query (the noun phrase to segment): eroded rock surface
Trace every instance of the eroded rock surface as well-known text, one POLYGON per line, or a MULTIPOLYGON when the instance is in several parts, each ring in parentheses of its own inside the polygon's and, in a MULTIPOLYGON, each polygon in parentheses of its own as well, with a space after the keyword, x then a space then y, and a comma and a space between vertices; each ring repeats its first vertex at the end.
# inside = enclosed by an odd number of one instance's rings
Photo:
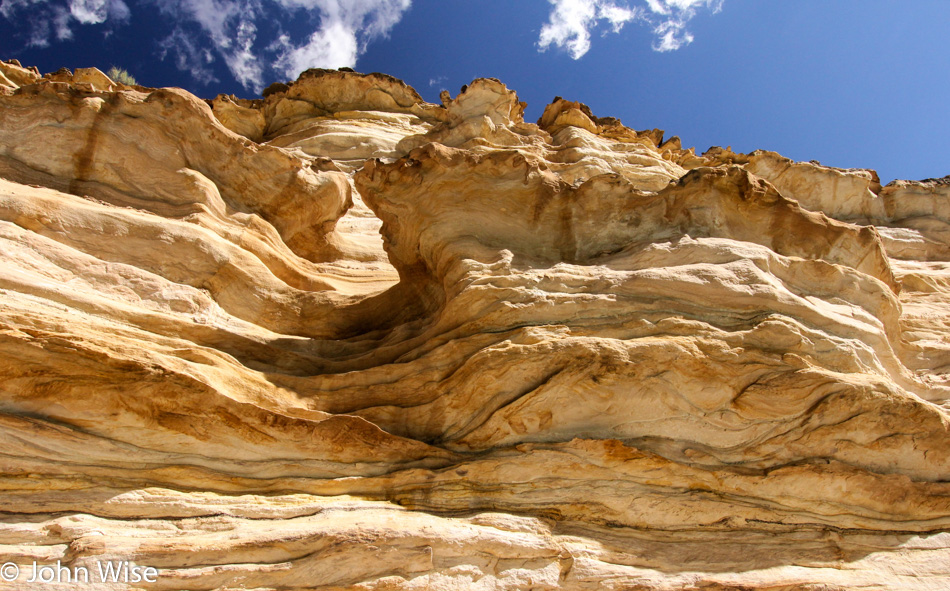
POLYGON ((950 585, 950 185, 941 179, 880 185, 875 172, 792 162, 768 151, 741 155, 719 147, 699 156, 657 130, 638 131, 558 96, 534 125, 523 120, 524 104, 498 80, 480 79, 434 106, 391 76, 315 70, 252 101, 222 95, 207 103, 181 90, 121 86, 94 69, 45 75, 8 61, 0 64, 0 464, 0 563, 56 564, 94 569, 97 562, 127 560, 159 569, 158 581, 134 585, 149 589, 944 589, 950 585))

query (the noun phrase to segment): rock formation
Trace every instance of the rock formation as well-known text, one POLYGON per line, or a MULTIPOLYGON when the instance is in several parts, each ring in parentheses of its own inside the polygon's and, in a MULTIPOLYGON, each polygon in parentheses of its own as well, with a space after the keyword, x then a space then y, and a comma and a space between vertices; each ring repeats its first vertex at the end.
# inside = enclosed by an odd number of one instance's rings
POLYGON ((123 86, 93 68, 43 76, 12 61, 0 64, 0 483, 0 563, 20 565, 22 577, 9 588, 43 588, 25 582, 34 564, 89 568, 120 559, 157 569, 158 580, 93 584, 101 589, 823 589, 950 589, 950 184, 944 179, 882 185, 874 172, 791 161, 769 151, 740 154, 718 147, 698 156, 658 130, 637 131, 557 97, 534 125, 523 120, 524 104, 498 80, 479 79, 435 106, 389 75, 312 70, 252 101, 223 95, 205 102, 182 90, 123 86))

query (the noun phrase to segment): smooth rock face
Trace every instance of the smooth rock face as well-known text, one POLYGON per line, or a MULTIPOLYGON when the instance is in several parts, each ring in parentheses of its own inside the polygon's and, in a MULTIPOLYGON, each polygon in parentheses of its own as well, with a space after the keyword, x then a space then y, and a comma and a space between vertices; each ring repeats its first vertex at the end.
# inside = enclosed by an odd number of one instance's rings
POLYGON ((636 131, 558 97, 535 124, 523 121, 524 104, 498 80, 481 78, 436 106, 388 75, 314 70, 252 102, 223 95, 205 103, 182 90, 122 87, 92 69, 48 75, 0 62, 0 500, 0 562, 21 565, 23 590, 33 564, 88 568, 101 589, 950 589, 950 184, 943 179, 880 185, 875 172, 792 162, 768 151, 741 155, 719 147, 699 156, 657 130, 636 131), (123 560, 159 569, 156 582, 98 581, 97 564, 123 560))

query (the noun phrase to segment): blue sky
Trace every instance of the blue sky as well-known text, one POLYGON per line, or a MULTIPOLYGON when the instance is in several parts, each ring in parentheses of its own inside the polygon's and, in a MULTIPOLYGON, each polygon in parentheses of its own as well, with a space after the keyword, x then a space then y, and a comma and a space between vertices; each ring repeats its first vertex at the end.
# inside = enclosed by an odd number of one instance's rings
POLYGON ((417 0, 0 0, 0 59, 16 58, 45 72, 62 67, 121 65, 148 86, 181 86, 205 98, 223 92, 251 98, 272 81, 292 79, 303 68, 351 66, 362 72, 379 71, 404 79, 433 103, 443 87, 454 93, 479 75, 499 78, 528 102, 527 118, 532 121, 555 95, 587 103, 598 116, 615 116, 634 129, 659 127, 701 152, 713 145, 731 145, 736 152, 770 148, 796 160, 818 160, 831 166, 876 168, 885 183, 895 178, 917 179, 950 175, 950 41, 950 2, 943 0, 905 2, 839 0, 417 0))

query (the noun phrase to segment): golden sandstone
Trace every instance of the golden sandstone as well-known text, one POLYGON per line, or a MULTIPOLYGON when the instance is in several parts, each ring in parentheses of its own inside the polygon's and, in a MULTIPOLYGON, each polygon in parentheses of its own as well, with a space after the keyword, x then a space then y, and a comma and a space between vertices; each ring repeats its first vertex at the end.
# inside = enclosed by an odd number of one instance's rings
POLYGON ((740 154, 716 147, 699 156, 657 130, 636 131, 560 97, 546 107, 538 124, 526 123, 518 96, 495 79, 479 79, 435 106, 389 75, 312 70, 252 101, 223 95, 206 102, 182 90, 124 86, 92 68, 46 76, 13 62, 0 63, 0 563, 19 565, 20 579, 5 578, 0 588, 43 588, 26 579, 46 565, 92 572, 89 588, 397 590, 688 589, 950 589, 950 181, 880 183, 875 172, 791 161, 769 151, 740 154), (157 569, 155 580, 96 580, 103 561, 157 569))

